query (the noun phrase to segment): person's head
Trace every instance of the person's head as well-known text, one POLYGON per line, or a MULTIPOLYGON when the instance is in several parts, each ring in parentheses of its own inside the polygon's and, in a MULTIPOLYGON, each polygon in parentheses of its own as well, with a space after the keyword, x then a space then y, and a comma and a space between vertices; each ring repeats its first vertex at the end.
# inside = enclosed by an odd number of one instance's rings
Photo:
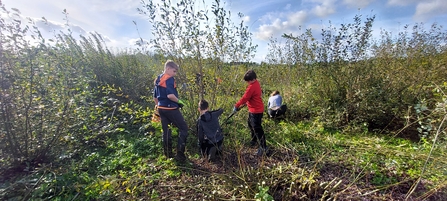
POLYGON ((280 92, 276 90, 272 92, 270 96, 274 96, 280 94, 280 92))
POLYGON ((167 60, 165 64, 164 71, 164 72, 170 76, 175 76, 179 68, 179 67, 175 62, 171 60, 167 60))
POLYGON ((252 70, 248 70, 245 74, 244 76, 244 80, 248 82, 248 81, 252 81, 256 79, 257 79, 256 73, 252 70))
POLYGON ((198 106, 199 111, 204 111, 208 110, 209 104, 207 101, 202 99, 203 100, 199 101, 199 108, 198 106))

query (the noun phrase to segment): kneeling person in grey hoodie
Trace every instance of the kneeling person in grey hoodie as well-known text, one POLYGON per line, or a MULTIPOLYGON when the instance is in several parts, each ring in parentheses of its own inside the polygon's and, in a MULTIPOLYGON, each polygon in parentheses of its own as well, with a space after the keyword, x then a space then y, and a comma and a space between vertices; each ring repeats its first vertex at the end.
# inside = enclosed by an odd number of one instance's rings
POLYGON ((219 108, 218 110, 210 111, 208 110, 209 106, 208 102, 205 100, 201 100, 199 103, 199 108, 200 116, 197 122, 198 144, 200 148, 200 151, 202 155, 207 157, 209 161, 215 160, 216 154, 220 152, 222 146, 224 135, 223 137, 222 129, 219 123, 219 116, 223 113, 223 109, 219 108))

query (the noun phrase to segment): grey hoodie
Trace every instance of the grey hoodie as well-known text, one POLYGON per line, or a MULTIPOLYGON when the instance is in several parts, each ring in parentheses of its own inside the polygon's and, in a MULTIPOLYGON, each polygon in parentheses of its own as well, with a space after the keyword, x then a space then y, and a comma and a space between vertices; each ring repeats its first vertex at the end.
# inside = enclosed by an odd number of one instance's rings
POLYGON ((213 144, 218 142, 222 140, 223 138, 222 128, 220 127, 219 120, 219 116, 223 113, 223 109, 220 109, 212 111, 207 111, 199 117, 198 121, 197 122, 197 127, 198 137, 199 143, 204 143, 204 140, 208 140, 210 141, 208 142, 213 144))

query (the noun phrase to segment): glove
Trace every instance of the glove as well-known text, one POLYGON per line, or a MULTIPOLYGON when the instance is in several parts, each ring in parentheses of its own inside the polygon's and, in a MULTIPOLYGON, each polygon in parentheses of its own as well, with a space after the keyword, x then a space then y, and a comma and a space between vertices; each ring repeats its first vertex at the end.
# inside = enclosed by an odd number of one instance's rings
POLYGON ((234 106, 233 111, 235 113, 239 111, 241 109, 236 107, 237 106, 234 106))
POLYGON ((179 108, 182 108, 185 104, 182 100, 178 99, 178 103, 177 101, 179 108))

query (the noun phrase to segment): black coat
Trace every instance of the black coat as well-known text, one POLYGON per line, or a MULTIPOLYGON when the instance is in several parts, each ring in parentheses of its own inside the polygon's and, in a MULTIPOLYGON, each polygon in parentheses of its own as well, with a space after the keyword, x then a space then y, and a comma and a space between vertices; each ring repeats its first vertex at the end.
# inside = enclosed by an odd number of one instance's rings
POLYGON ((206 139, 207 140, 211 143, 213 144, 218 142, 222 140, 223 136, 222 129, 219 123, 219 116, 223 113, 223 109, 219 109, 212 111, 208 111, 201 115, 197 121, 197 130, 199 143, 204 143, 206 139))

